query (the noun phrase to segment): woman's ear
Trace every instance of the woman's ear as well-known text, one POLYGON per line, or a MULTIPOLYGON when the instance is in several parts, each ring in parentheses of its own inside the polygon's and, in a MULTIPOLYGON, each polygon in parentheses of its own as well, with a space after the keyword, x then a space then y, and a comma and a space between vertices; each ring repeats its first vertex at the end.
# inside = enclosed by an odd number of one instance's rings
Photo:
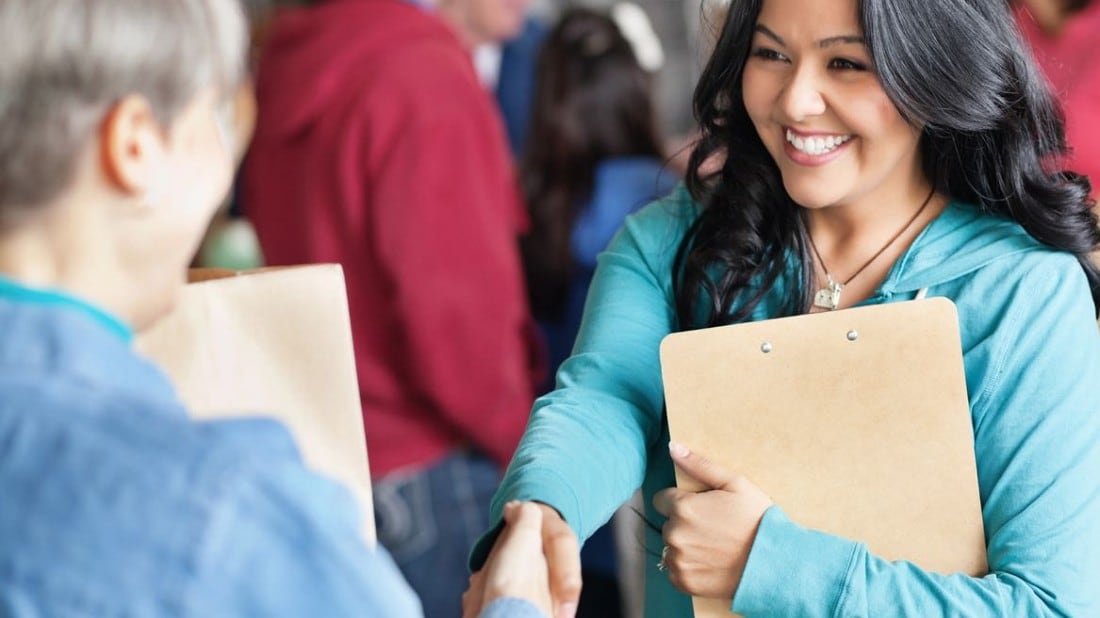
POLYGON ((122 99, 111 108, 101 125, 100 136, 102 168, 107 179, 116 189, 134 196, 145 196, 153 189, 159 160, 163 157, 165 135, 153 112, 149 101, 141 95, 130 95, 122 99))

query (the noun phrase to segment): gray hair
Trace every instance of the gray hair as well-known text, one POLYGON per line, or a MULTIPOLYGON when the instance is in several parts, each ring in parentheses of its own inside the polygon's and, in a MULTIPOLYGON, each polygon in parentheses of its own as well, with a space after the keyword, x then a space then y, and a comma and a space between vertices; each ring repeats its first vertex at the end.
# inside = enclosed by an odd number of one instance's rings
POLYGON ((146 96, 158 120, 167 126, 204 88, 212 87, 228 97, 244 77, 247 31, 239 0, 0 0, 0 226, 6 227, 58 197, 72 181, 78 159, 110 107, 131 93, 146 96))

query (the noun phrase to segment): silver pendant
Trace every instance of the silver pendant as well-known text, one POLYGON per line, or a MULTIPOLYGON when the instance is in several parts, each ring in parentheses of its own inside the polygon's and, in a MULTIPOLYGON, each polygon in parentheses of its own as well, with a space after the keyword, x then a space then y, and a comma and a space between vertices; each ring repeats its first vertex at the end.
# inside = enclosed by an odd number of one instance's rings
POLYGON ((831 276, 827 274, 828 286, 817 291, 814 297, 814 306, 828 310, 835 310, 839 307, 841 294, 843 286, 835 281, 831 276))

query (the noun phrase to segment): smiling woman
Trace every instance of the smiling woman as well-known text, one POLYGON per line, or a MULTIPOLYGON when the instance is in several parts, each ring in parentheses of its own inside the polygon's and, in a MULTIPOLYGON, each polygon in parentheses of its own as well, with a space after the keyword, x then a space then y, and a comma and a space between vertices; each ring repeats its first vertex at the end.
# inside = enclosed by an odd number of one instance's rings
POLYGON ((775 162, 790 200, 806 209, 810 232, 805 236, 822 272, 814 307, 828 309, 848 306, 868 297, 893 261, 922 228, 940 212, 947 202, 933 191, 922 170, 918 146, 922 128, 905 121, 880 84, 858 22, 855 5, 846 13, 820 3, 775 2, 765 3, 758 18, 742 80, 745 109, 770 158, 775 162), (854 234, 859 230, 857 242, 838 243, 837 234, 854 234), (794 12, 809 13, 805 21, 795 19, 794 12), (851 288, 842 298, 842 289, 851 288), (785 39, 774 31, 784 31, 785 39))
POLYGON ((873 71, 869 52, 861 35, 833 34, 859 30, 854 5, 848 15, 816 3, 801 5, 785 2, 769 2, 764 6, 754 31, 751 55, 744 68, 744 102, 747 113, 770 156, 778 166, 788 193, 795 202, 812 210, 839 203, 851 207, 853 201, 878 200, 874 193, 896 190, 896 183, 883 183, 884 179, 900 174, 915 185, 921 182, 917 143, 921 131, 905 121, 884 92, 873 71), (800 23, 788 12, 820 10, 809 22, 813 27, 803 32, 786 26, 800 23), (792 30, 785 40, 765 24, 772 24, 776 30, 792 30), (824 168, 843 156, 842 162, 824 168))
MULTIPOLYGON (((632 216, 599 261, 573 356, 558 371, 558 389, 539 400, 493 507, 517 498, 542 502, 550 579, 558 605, 567 608, 580 585, 575 548, 639 486, 655 506, 646 515, 660 525, 648 534, 647 616, 690 616, 689 594, 723 599, 744 616, 1089 616, 1100 615, 1100 533, 1100 498, 1094 474, 1100 467, 1100 336, 1095 324, 1100 277, 1086 256, 1100 246, 1100 235, 1085 179, 1056 167, 1066 145, 1058 107, 1020 40, 1006 3, 980 0, 746 0, 732 3, 719 41, 695 91, 694 105, 702 138, 692 154, 686 188, 632 216), (886 562, 858 543, 798 526, 748 479, 703 465, 689 449, 669 444, 658 353, 661 338, 674 331, 911 299, 925 295, 948 297, 958 308, 990 569, 986 577, 926 572, 911 564, 886 562), (672 490, 674 466, 712 481, 711 490, 696 494, 672 490)), ((493 544, 489 533, 474 554, 475 567, 493 544)))
MULTIPOLYGON (((706 209, 681 251, 680 318, 690 316, 707 285, 706 265, 717 257, 730 264, 756 264, 751 270, 732 269, 714 282, 710 324, 744 320, 756 305, 752 298, 732 299, 756 275, 775 276, 786 267, 784 254, 799 255, 803 285, 789 287, 783 298, 786 315, 812 305, 809 296, 830 273, 844 280, 887 244, 885 250, 845 295, 848 306, 869 297, 907 247, 952 199, 967 202, 1016 220, 1040 241, 1083 257, 1097 241, 1096 223, 1088 211, 1087 184, 1073 175, 1050 174, 1045 164, 1064 150, 1065 142, 1055 103, 1013 30, 1011 15, 1001 7, 975 2, 933 9, 901 0, 850 2, 845 13, 831 3, 770 1, 734 4, 717 51, 697 88, 695 107, 705 133, 695 161, 720 152, 732 152, 725 169, 714 175, 689 174, 689 187, 706 209), (930 189, 935 192, 929 206, 906 228, 930 189), (750 231, 769 233, 772 238, 732 238, 750 231), (938 37, 912 37, 934 23, 938 37), (765 259, 752 258, 763 242, 765 259), (816 245, 822 258, 811 255, 816 245)), ((1082 267, 1096 289, 1096 272, 1082 257, 1082 267)))

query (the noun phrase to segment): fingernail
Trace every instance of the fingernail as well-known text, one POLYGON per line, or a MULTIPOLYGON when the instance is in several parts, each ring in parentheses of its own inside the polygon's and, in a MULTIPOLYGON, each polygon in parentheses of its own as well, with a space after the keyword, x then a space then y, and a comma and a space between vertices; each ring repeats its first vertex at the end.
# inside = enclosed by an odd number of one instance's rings
POLYGON ((576 613, 578 608, 577 603, 571 602, 561 604, 558 609, 557 618, 575 618, 576 613))
POLYGON ((674 457, 683 458, 689 456, 690 452, 687 448, 680 444, 670 440, 669 444, 669 448, 670 454, 674 457))

